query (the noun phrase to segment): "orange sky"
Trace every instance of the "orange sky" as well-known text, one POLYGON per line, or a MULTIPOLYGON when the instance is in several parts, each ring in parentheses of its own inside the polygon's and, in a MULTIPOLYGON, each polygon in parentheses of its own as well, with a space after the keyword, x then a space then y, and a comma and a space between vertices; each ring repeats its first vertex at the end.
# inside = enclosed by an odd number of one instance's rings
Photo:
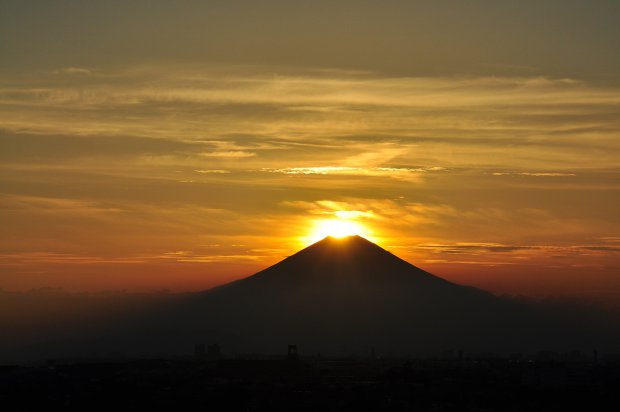
POLYGON ((318 221, 334 219, 356 225, 382 246, 422 268, 449 279, 503 293, 537 295, 566 294, 617 302, 620 291, 620 58, 617 2, 520 2, 519 6, 489 2, 391 2, 389 6, 363 2, 324 3, 311 9, 288 2, 186 2, 184 7, 139 1, 89 7, 70 1, 57 5, 36 1, 3 5, 0 22, 0 212, 0 288, 16 291, 48 286, 76 290, 198 290, 254 273, 309 244, 318 221))

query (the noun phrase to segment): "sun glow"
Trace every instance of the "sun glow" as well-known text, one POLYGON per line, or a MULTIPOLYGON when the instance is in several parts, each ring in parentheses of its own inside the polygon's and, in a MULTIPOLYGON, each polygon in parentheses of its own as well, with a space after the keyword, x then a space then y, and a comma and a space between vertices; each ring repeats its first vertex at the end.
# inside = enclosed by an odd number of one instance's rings
POLYGON ((346 219, 326 219, 322 220, 317 220, 313 222, 313 225, 309 235, 304 239, 306 243, 314 243, 328 236, 340 238, 357 235, 368 238, 370 232, 365 226, 358 222, 346 219))

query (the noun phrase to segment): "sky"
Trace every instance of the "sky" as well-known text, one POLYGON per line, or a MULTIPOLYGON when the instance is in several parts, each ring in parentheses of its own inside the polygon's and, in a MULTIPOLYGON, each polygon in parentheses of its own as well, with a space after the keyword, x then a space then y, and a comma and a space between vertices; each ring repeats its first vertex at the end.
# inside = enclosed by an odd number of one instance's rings
POLYGON ((620 297, 620 93, 620 2, 614 1, 547 0, 511 2, 485 1, 177 1, 0 1, 0 289, 19 290, 48 287, 70 290, 201 290, 254 273, 310 244, 333 222, 348 225, 400 257, 446 279, 502 293, 533 296, 568 295, 617 303, 620 297))

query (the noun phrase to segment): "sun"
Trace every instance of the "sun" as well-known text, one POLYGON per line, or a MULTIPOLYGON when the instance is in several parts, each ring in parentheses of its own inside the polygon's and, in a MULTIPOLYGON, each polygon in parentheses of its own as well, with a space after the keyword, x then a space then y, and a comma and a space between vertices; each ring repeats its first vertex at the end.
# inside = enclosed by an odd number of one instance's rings
POLYGON ((358 236, 368 237, 369 231, 365 226, 358 222, 346 219, 324 219, 322 220, 315 220, 312 224, 312 228, 309 234, 305 239, 307 243, 313 243, 329 236, 337 238, 342 238, 348 236, 360 235, 358 236))

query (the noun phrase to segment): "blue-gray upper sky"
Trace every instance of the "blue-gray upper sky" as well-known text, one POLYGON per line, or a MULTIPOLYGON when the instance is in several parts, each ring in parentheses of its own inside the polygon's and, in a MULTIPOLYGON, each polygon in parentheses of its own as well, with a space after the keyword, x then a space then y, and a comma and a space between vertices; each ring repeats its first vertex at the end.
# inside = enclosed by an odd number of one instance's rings
POLYGON ((276 65, 364 70, 408 76, 450 74, 533 74, 617 82, 620 77, 620 1, 608 0, 436 1, 311 1, 175 1, 147 0, 119 1, 89 1, 1 0, 0 5, 0 53, 2 66, 15 69, 46 67, 119 65, 141 62, 180 61, 198 63, 222 63, 276 65))

